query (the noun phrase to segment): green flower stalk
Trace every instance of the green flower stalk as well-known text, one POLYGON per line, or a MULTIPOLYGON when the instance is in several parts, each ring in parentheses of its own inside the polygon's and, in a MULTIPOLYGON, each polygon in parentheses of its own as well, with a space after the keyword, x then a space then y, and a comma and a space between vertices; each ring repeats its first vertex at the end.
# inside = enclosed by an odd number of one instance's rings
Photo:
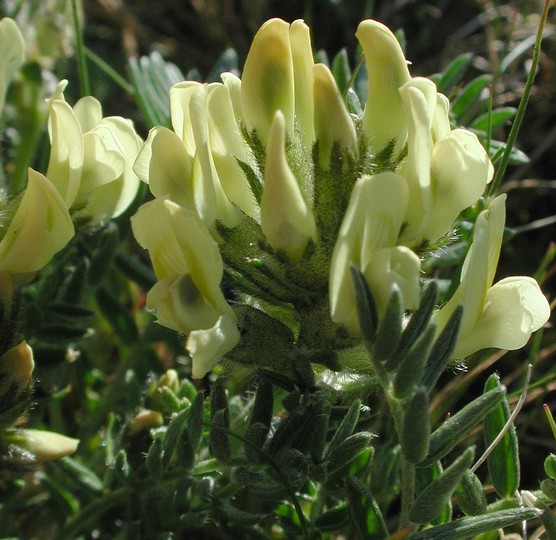
MULTIPOLYGON (((370 79, 365 111, 346 104, 328 66, 314 63, 308 26, 299 20, 291 24, 275 18, 264 24, 254 38, 241 79, 230 73, 222 74, 222 83, 203 84, 187 80, 170 89, 172 129, 153 128, 135 163, 134 172, 149 185, 155 200, 144 205, 131 220, 138 243, 149 250, 158 282, 148 294, 147 303, 162 324, 186 335, 195 378, 203 376, 223 358, 230 364, 264 365, 279 371, 291 371, 300 357, 337 369, 371 371, 370 365, 357 360, 361 342, 351 270, 355 264, 366 278, 382 319, 393 291, 400 296, 400 312, 410 312, 419 306, 422 278, 421 259, 428 250, 448 242, 459 213, 479 200, 493 175, 493 166, 474 133, 450 127, 448 101, 429 80, 411 77, 401 47, 390 30, 374 20, 362 21, 356 35, 362 46, 370 79), (226 298, 220 290, 222 281, 233 293, 226 298)), ((456 356, 461 357, 487 346, 521 346, 549 317, 548 303, 531 278, 511 278, 490 288, 497 257, 480 242, 485 217, 481 217, 460 290, 437 317, 439 332, 459 304, 463 304, 466 318, 456 356), (511 343, 503 339, 474 338, 477 326, 488 320, 496 336, 518 329, 521 338, 511 343), (476 260, 485 258, 494 262, 489 273, 479 277, 476 260), (498 304, 517 310, 512 318, 500 319, 498 304)), ((499 214, 500 198, 486 212, 499 214)))

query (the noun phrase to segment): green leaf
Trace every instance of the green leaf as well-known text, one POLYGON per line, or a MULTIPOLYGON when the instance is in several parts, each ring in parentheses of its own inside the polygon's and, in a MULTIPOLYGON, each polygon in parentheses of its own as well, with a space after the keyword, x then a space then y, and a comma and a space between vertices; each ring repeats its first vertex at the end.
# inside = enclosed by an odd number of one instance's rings
POLYGON ((382 361, 388 359, 396 350, 399 344, 402 332, 403 308, 403 297, 400 289, 396 285, 392 292, 384 314, 379 324, 376 334, 371 354, 377 360, 382 361))
POLYGON ((556 479, 556 455, 555 455, 551 453, 547 457, 544 462, 544 470, 547 475, 553 479, 556 479))
POLYGON ((317 517, 314 522, 316 527, 323 532, 331 532, 338 531, 346 527, 349 522, 349 510, 347 502, 343 502, 331 508, 317 517))
POLYGON ((253 526, 259 523, 266 518, 268 514, 262 513, 253 513, 242 510, 234 506, 227 500, 223 500, 218 505, 218 510, 220 515, 225 521, 229 521, 235 525, 246 526, 253 526))
POLYGON ((315 401, 314 408, 314 430, 312 431, 311 444, 310 448, 311 456, 316 463, 321 463, 324 458, 329 422, 331 411, 331 404, 328 398, 321 393, 320 393, 315 401))
POLYGON ((386 362, 386 368, 391 371, 395 369, 398 364, 400 359, 404 357, 406 353, 415 342, 423 333, 429 322, 436 306, 438 295, 438 285, 436 280, 430 280, 424 287, 423 294, 418 309, 413 313, 402 334, 398 349, 394 355, 386 362))
POLYGON ((492 409, 498 405, 505 395, 505 389, 501 387, 489 391, 476 398, 447 420, 431 434, 429 453, 427 458, 420 464, 424 466, 432 463, 447 455, 463 437, 467 435, 492 409))
POLYGON ((418 388, 405 407, 405 411, 400 439, 402 454, 409 463, 417 464, 424 460, 427 455, 429 448, 430 434, 429 403, 428 394, 424 388, 418 388))
POLYGON ((113 294, 103 287, 101 287, 96 290, 95 299, 97 304, 102 314, 110 324, 115 332, 122 340, 125 344, 130 346, 136 343, 138 339, 138 330, 134 319, 129 310, 116 299, 113 294))
POLYGON ((472 464, 474 457, 474 447, 468 449, 459 457, 425 488, 422 490, 416 499, 410 511, 409 518, 413 523, 426 523, 431 522, 439 516, 449 501, 453 493, 465 472, 472 464))
POLYGON ((426 529, 422 531, 411 534, 407 540, 462 540, 471 538, 479 534, 507 527, 523 521, 534 519, 540 515, 543 511, 536 508, 512 508, 478 516, 460 518, 449 523, 426 529))
POLYGON ((167 468, 173 458, 181 438, 183 431, 187 429, 187 425, 189 414, 189 409, 183 409, 174 416, 170 422, 164 434, 162 441, 163 460, 164 468, 167 468))
POLYGON ((163 463, 163 459, 162 438, 156 438, 152 443, 146 456, 145 465, 147 469, 152 476, 159 477, 161 476, 164 468, 163 463))
POLYGON ((104 483, 92 470, 72 457, 65 457, 55 462, 64 472, 82 488, 93 494, 100 494, 104 489, 104 483))
POLYGON ((349 513, 353 533, 357 539, 364 540, 382 540, 388 538, 388 533, 383 516, 372 494, 367 488, 359 479, 350 476, 345 479, 346 494, 348 503, 349 513))
POLYGON ((433 388, 441 374, 442 374, 450 362, 456 343, 463 312, 463 306, 458 306, 454 311, 447 323, 434 344, 428 359, 421 384, 430 392, 433 388))
POLYGON ((490 126, 493 132, 504 125, 515 116, 517 109, 513 107, 501 107, 491 111, 491 113, 484 113, 477 117, 469 126, 472 130, 481 131, 488 134, 489 124, 490 120, 490 126))
POLYGON ((487 503, 485 493, 481 482, 475 473, 468 470, 465 473, 461 480, 461 481, 456 490, 460 509, 467 515, 477 515, 486 514, 487 510, 487 503))
POLYGON ((353 433, 359 419, 361 408, 361 400, 356 399, 351 405, 335 432, 333 437, 328 446, 325 456, 326 458, 348 437, 353 433))
POLYGON ((116 254, 114 261, 119 270, 128 278, 142 287, 146 290, 150 290, 157 281, 156 277, 151 269, 130 255, 129 255, 121 251, 116 254))
POLYGON ((482 98, 481 94, 484 88, 492 82, 492 75, 488 74, 484 74, 477 77, 472 80, 457 94, 456 98, 452 101, 450 109, 456 119, 459 119, 475 105, 482 98))
POLYGON ((410 395, 423 376, 426 364, 430 354, 436 331, 436 326, 431 323, 406 353, 400 361, 394 380, 393 387, 395 396, 399 399, 405 399, 410 395))
POLYGON ((354 284, 356 304, 359 320, 361 332, 363 340, 368 348, 372 348, 377 330, 378 322, 378 314, 375 301, 364 276, 358 268, 354 266, 350 268, 354 284))
POLYGON ((98 285, 102 280, 106 274, 110 266, 119 247, 120 236, 118 227, 113 221, 109 221, 102 231, 99 242, 99 246, 92 258, 90 268, 88 274, 88 282, 92 285, 98 285))
MULTIPOLYGON (((518 442, 515 427, 513 423, 487 458, 488 467, 491 479, 497 493, 503 498, 512 497, 519 487, 520 477, 520 468, 518 442)), ((505 395, 498 405, 485 417, 484 428, 485 444, 487 448, 499 435, 510 417, 510 409, 505 395)), ((488 379, 485 385, 485 391, 497 388, 503 388, 497 374, 492 374, 488 379)))
POLYGON ((231 459, 231 448, 228 431, 229 431, 229 412, 227 408, 218 410, 214 415, 212 419, 209 434, 209 449, 212 456, 222 463, 228 463, 231 459))
POLYGON ((455 58, 443 71, 439 82, 438 83, 438 91, 446 94, 450 92, 462 79, 465 72, 470 64, 473 57, 473 53, 464 53, 455 58))
POLYGON ((329 454, 327 459, 328 463, 328 473, 331 475, 338 470, 349 463, 360 453, 369 447, 372 439, 372 434, 365 432, 358 432, 348 437, 331 452, 329 454))
POLYGON ((346 48, 342 48, 335 56, 332 62, 332 72, 339 89, 343 93, 346 91, 352 75, 348 56, 346 48))

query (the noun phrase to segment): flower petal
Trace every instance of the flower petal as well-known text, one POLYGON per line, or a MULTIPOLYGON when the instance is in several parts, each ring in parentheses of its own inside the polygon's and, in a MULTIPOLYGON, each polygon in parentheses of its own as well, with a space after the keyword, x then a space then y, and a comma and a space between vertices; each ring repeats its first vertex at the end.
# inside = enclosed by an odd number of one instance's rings
POLYGON ((268 139, 265 168, 265 185, 261 202, 261 228, 272 247, 278 250, 282 250, 295 260, 300 258, 310 239, 316 240, 316 227, 312 211, 305 200, 295 177, 288 164, 285 149, 286 142, 285 137, 286 133, 285 118, 279 110, 275 116, 268 139))
POLYGON ((369 86, 367 102, 363 120, 363 127, 369 139, 370 144, 376 153, 380 152, 392 141, 396 140, 396 148, 398 152, 403 146, 406 135, 406 121, 402 106, 401 97, 397 90, 410 79, 407 63, 400 45, 394 35, 385 25, 373 20, 365 20, 359 24, 356 36, 362 46, 369 77, 369 86))
POLYGON ((28 184, 18 208, 5 234, 0 243, 0 271, 7 271, 16 274, 28 273, 37 271, 46 265, 58 251, 62 249, 74 235, 74 228, 66 206, 64 202, 50 181, 41 174, 29 168, 28 184))
POLYGON ((314 113, 315 135, 318 143, 319 161, 322 168, 327 169, 329 166, 332 148, 335 143, 350 151, 353 155, 357 155, 357 137, 354 123, 347 109, 333 76, 328 67, 323 64, 316 64, 313 69, 315 109, 314 113))
POLYGON ((242 94, 242 106, 246 127, 250 130, 256 130, 261 142, 266 143, 276 111, 281 110, 284 116, 289 136, 293 137, 295 102, 294 77, 294 71, 290 38, 290 25, 283 20, 275 18, 270 20, 263 24, 255 36, 245 63, 242 78, 241 90, 242 94))
POLYGON ((22 35, 14 20, 6 17, 0 20, 0 49, 2 52, 2 59, 0 63, 0 113, 3 111, 8 87, 16 73, 23 63, 25 46, 22 35))
POLYGON ((221 358, 238 344, 240 339, 240 334, 235 322, 223 314, 212 328, 194 331, 190 333, 187 341, 186 348, 192 359, 192 378, 201 378, 212 369, 221 358))

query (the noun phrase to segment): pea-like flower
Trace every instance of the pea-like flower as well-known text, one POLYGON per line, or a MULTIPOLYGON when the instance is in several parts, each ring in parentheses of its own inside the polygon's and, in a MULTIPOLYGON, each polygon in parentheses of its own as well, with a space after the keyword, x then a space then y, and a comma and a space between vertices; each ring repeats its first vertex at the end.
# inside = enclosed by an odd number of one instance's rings
POLYGON ((101 222, 121 214, 135 198, 140 181, 131 169, 143 142, 135 131, 131 121, 120 117, 109 117, 103 118, 101 105, 95 98, 88 96, 80 99, 73 108, 65 100, 63 91, 68 81, 61 81, 54 95, 47 102, 50 108, 49 131, 52 145, 49 164, 46 176, 56 187, 69 209, 80 212, 95 222, 101 222))
POLYGON ((505 278, 493 284, 502 241, 505 219, 505 195, 501 195, 492 201, 488 208, 479 215, 474 230, 473 241, 463 266, 460 285, 450 300, 436 315, 439 328, 443 327, 454 310, 459 305, 463 305, 464 309, 457 344, 453 354, 453 358, 461 358, 481 349, 492 347, 513 350, 523 347, 527 342, 532 334, 546 323, 550 315, 550 306, 535 280, 529 277, 517 276, 505 278))
POLYGON ((370 81, 364 110, 341 93, 328 66, 314 62, 309 29, 300 19, 290 24, 277 18, 265 22, 254 38, 241 78, 231 73, 222 74, 222 83, 181 82, 170 89, 172 130, 155 126, 139 154, 134 169, 156 198, 142 207, 132 221, 138 243, 149 249, 158 282, 148 294, 148 306, 154 309, 160 323, 187 335, 187 349, 193 359, 193 376, 202 376, 224 356, 229 363, 258 364, 271 357, 274 369, 289 370, 300 355, 338 370, 338 361, 360 344, 360 332, 350 268, 357 265, 367 279, 381 318, 393 291, 399 291, 403 310, 410 311, 419 306, 422 254, 432 246, 448 241, 459 213, 479 199, 492 176, 492 165, 476 136, 467 130, 451 128, 448 113, 449 103, 430 80, 411 77, 402 49, 390 30, 374 20, 362 21, 356 35, 362 45, 370 81), (220 288, 230 293, 228 304, 220 288), (260 351, 266 342, 270 350, 260 351))

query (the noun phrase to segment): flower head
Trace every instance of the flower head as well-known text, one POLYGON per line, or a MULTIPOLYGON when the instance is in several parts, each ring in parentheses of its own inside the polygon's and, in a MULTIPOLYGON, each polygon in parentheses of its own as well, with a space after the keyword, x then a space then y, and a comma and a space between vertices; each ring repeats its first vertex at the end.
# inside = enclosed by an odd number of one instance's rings
MULTIPOLYGON (((134 171, 148 184, 156 200, 143 206, 132 221, 137 240, 149 250, 158 281, 148 294, 148 305, 155 310, 160 323, 188 335, 186 347, 192 357, 194 376, 203 376, 222 356, 233 362, 258 364, 261 360, 260 343, 273 343, 272 358, 301 355, 337 369, 336 359, 361 342, 350 267, 355 264, 364 274, 382 318, 392 292, 398 291, 402 310, 411 311, 419 305, 422 255, 429 246, 447 241, 461 211, 478 201, 492 175, 492 165, 476 136, 467 130, 451 128, 448 113, 449 103, 430 80, 411 77, 402 49, 390 30, 374 20, 362 21, 356 34, 363 48, 370 80, 365 111, 347 104, 328 66, 313 61, 309 29, 300 19, 291 24, 272 18, 257 31, 241 78, 225 72, 220 83, 203 84, 187 80, 170 89, 172 130, 154 127, 140 153, 134 171), (229 304, 220 288, 222 281, 231 293, 229 304), (259 333, 267 330, 272 336, 253 336, 253 327, 259 333)), ((479 301, 470 295, 472 327, 484 307, 486 288, 479 301)), ((440 321, 453 307, 439 312, 440 321)), ((542 317, 537 317, 530 327, 535 329, 542 317)))

